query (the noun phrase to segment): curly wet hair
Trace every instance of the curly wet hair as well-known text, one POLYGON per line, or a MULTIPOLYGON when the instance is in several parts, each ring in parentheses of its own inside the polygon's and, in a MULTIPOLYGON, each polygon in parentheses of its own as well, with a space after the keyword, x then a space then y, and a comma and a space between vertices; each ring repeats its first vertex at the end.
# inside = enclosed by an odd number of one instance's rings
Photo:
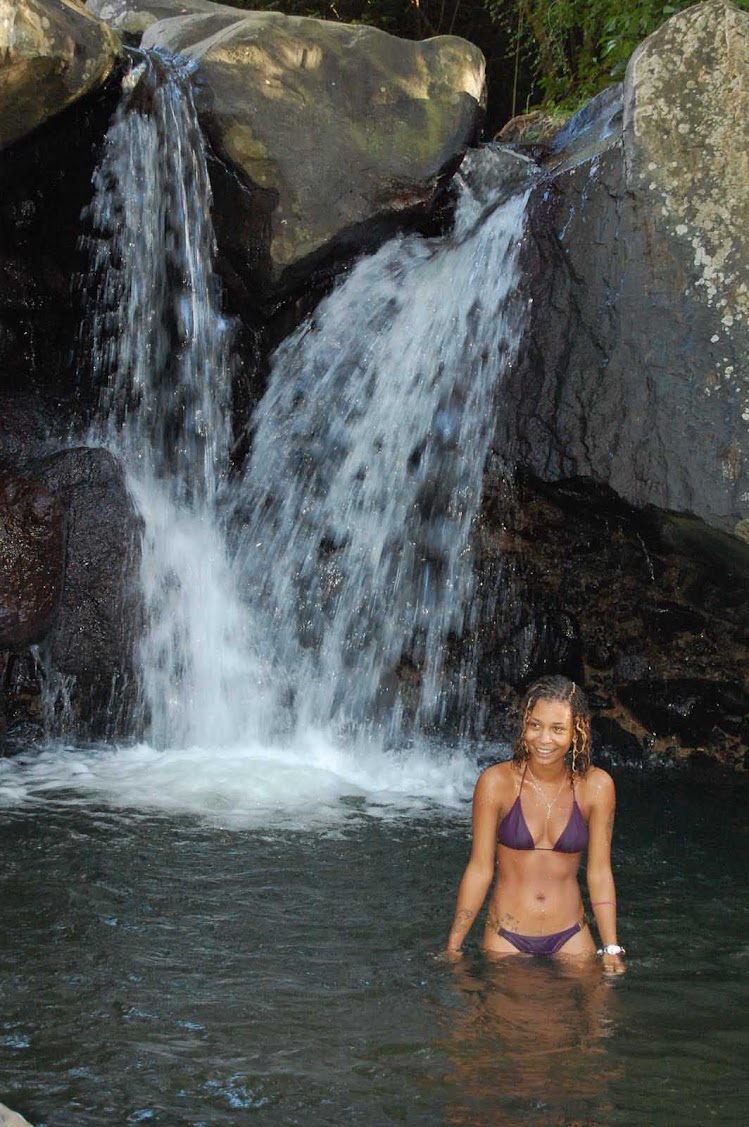
POLYGON ((521 703, 520 713, 521 719, 520 728, 514 744, 513 757, 516 764, 525 763, 529 757, 529 752, 524 739, 524 733, 529 717, 539 700, 557 701, 569 704, 572 712, 573 737, 569 755, 569 767, 573 775, 585 776, 591 764, 591 720, 589 708, 585 694, 576 683, 561 675, 551 675, 540 678, 529 687, 521 703))

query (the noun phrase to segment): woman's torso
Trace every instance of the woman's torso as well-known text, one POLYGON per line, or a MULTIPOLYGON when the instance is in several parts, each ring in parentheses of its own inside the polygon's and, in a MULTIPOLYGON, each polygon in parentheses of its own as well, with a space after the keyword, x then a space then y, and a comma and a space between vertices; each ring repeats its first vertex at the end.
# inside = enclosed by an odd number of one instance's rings
POLYGON ((579 921, 583 914, 582 901, 577 878, 582 853, 587 843, 587 812, 584 782, 563 784, 549 809, 548 794, 538 794, 528 782, 525 771, 512 764, 500 764, 494 770, 502 773, 498 780, 501 799, 497 809, 497 876, 490 901, 484 945, 490 948, 496 946, 499 927, 526 935, 545 935, 560 931, 579 921))

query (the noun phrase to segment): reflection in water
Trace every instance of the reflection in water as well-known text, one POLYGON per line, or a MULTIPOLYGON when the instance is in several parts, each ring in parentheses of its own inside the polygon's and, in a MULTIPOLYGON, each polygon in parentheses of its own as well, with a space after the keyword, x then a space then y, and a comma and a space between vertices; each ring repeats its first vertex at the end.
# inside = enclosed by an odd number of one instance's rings
POLYGON ((580 1127, 610 1121, 613 1109, 610 1086, 618 1071, 608 1058, 606 1040, 614 1032, 615 982, 604 977, 598 963, 509 957, 497 962, 461 962, 454 965, 457 1008, 441 1015, 446 1034, 442 1044, 450 1063, 444 1120, 446 1124, 476 1127, 511 1127, 529 1122, 580 1127))
MULTIPOLYGON (((269 805, 245 830, 220 828, 223 789, 216 790, 215 817, 113 810, 100 791, 78 792, 71 772, 66 788, 38 786, 34 807, 18 806, 17 777, 0 773, 0 892, 3 907, 0 952, 0 1098, 40 1127, 199 1127, 385 1127, 654 1127, 746 1124, 749 1093, 749 898, 746 894, 746 791, 739 782, 689 788, 674 775, 620 772, 617 782, 621 820, 615 855, 629 968, 621 979, 603 980, 597 964, 584 969, 512 955, 497 966, 474 954, 455 965, 430 957, 442 946, 455 890, 449 886, 466 857, 465 821, 428 807, 389 806, 386 791, 365 800, 322 800, 313 792, 293 831, 269 805)), ((146 760, 141 773, 165 791, 157 764, 146 760)), ((226 780, 235 766, 232 760, 219 768, 226 780)))

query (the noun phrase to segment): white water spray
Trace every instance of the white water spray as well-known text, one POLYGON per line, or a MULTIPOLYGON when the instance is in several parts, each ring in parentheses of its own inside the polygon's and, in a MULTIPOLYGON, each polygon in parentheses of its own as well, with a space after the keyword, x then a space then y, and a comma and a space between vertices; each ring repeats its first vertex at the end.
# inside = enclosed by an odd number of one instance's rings
MULTIPOLYGON (((102 415, 91 436, 121 458, 144 525, 142 581, 147 619, 139 654, 148 745, 58 756, 55 752, 0 764, 0 802, 45 801, 60 793, 87 803, 96 795, 112 806, 191 812, 232 825, 311 825, 390 810, 410 814, 467 801, 477 766, 471 752, 416 742, 407 751, 397 676, 408 670, 420 687, 412 724, 441 718, 447 700, 443 680, 445 650, 475 607, 470 546, 498 393, 517 346, 521 319, 516 287, 525 195, 497 203, 503 159, 491 150, 471 155, 460 181, 455 230, 443 240, 401 236, 361 262, 277 353, 266 396, 257 413, 252 456, 241 482, 227 481, 231 432, 231 327, 220 313, 205 157, 184 65, 150 57, 126 82, 122 102, 110 129, 90 211, 95 285, 94 364, 102 389, 102 415)), ((463 670, 459 704, 469 709, 474 685, 469 661, 463 670)))
MULTIPOLYGON (((421 683, 415 722, 440 720, 448 701, 442 677, 449 638, 461 636, 474 591, 470 543, 492 431, 496 394, 517 347, 522 323, 517 295, 518 259, 526 197, 522 192, 499 207, 487 191, 490 184, 496 197, 497 169, 507 156, 489 151, 470 157, 461 187, 455 229, 449 239, 397 238, 360 263, 302 327, 277 352, 268 389, 257 413, 255 436, 241 504, 248 518, 240 561, 275 660, 292 677, 298 714, 305 724, 349 727, 388 720, 391 740, 400 741, 397 672, 404 661, 421 683)), ((472 671, 463 668, 456 710, 471 707, 475 682, 472 671)))
POLYGON ((255 650, 246 611, 238 597, 216 502, 226 483, 231 442, 231 328, 220 312, 220 289, 212 267, 215 243, 210 213, 211 197, 203 141, 194 108, 187 63, 151 55, 126 77, 121 103, 106 137, 104 154, 95 178, 95 196, 91 206, 93 269, 97 287, 92 349, 94 370, 102 390, 100 417, 92 435, 119 456, 127 468, 129 485, 144 521, 141 576, 147 619, 140 647, 142 686, 150 740, 158 747, 219 746, 262 735, 273 711, 264 670, 255 650))

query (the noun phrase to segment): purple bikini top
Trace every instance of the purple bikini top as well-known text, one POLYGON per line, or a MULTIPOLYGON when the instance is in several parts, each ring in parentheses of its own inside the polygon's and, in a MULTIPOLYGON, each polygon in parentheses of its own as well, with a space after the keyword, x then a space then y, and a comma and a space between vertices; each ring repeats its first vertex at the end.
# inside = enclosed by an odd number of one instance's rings
POLYGON ((515 850, 545 850, 566 853, 578 853, 584 851, 589 841, 589 833, 587 825, 575 797, 573 784, 573 805, 567 824, 553 847, 541 847, 536 845, 528 828, 521 805, 521 794, 527 768, 527 763, 523 773, 517 798, 505 817, 500 821, 497 832, 497 839, 500 844, 515 850))

